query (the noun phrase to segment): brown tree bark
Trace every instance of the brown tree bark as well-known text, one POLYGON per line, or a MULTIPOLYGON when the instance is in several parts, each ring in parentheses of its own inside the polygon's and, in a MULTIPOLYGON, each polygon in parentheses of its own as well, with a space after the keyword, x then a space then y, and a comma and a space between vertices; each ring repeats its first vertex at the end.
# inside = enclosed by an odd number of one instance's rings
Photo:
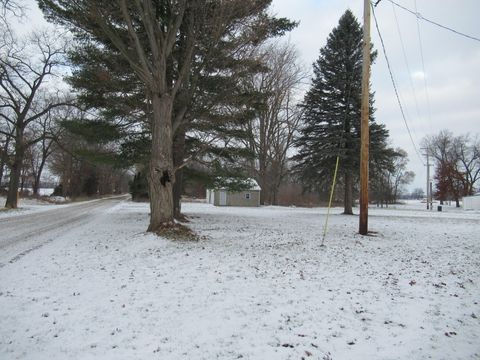
POLYGON ((7 163, 8 157, 8 149, 10 142, 10 137, 7 137, 7 138, 3 147, 0 158, 0 186, 1 186, 5 169, 7 163))
POLYGON ((18 190, 20 182, 21 173, 25 150, 24 146, 23 129, 17 129, 16 139, 15 144, 15 153, 14 160, 11 166, 9 185, 5 207, 13 209, 18 207, 18 190))
POLYGON ((39 168, 38 168, 33 180, 32 190, 33 194, 33 195, 37 196, 39 195, 40 181, 43 170, 45 165, 46 159, 47 158, 43 157, 42 158, 39 168))
POLYGON ((150 165, 147 178, 149 186, 150 204, 151 213, 149 226, 147 231, 155 232, 166 226, 172 225, 174 216, 173 207, 173 195, 174 171, 172 151, 172 123, 171 125, 173 99, 169 95, 154 93, 152 96, 153 119, 152 124, 152 141, 150 165))

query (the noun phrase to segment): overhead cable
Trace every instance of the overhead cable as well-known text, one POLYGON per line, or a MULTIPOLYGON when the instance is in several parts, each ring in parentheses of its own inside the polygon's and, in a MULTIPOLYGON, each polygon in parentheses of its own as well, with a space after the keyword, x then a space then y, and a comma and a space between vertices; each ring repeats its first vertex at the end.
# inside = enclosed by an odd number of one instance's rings
POLYGON ((401 31, 397 17, 395 9, 395 7, 392 3, 392 8, 396 25, 398 35, 400 40, 403 56, 404 62, 406 66, 407 72, 409 75, 408 77, 410 85, 414 99, 417 116, 420 118, 421 116, 419 108, 418 101, 414 84, 411 76, 412 72, 409 65, 408 59, 406 53, 405 45, 403 39, 401 31))
MULTIPOLYGON (((417 27, 417 32, 418 36, 420 53, 421 57, 422 68, 423 74, 423 78, 425 94, 427 104, 427 108, 428 122, 430 129, 432 129, 431 115, 430 98, 428 88, 425 66, 423 49, 422 36, 421 38, 420 25, 419 18, 416 19, 417 27)), ((415 0, 414 1, 415 10, 417 10, 417 1, 415 0)))
POLYGON ((374 19, 376 28, 381 42, 382 48, 387 65, 390 76, 394 89, 397 100, 401 113, 403 120, 410 138, 410 139, 415 151, 421 162, 423 166, 424 164, 423 159, 419 152, 411 133, 405 114, 402 104, 400 100, 399 93, 397 89, 396 83, 394 79, 389 59, 387 55, 385 45, 380 31, 375 12, 373 5, 372 7, 372 12, 374 19))
POLYGON ((424 17, 422 14, 416 11, 409 9, 402 5, 392 0, 387 0, 389 1, 396 6, 412 14, 417 17, 417 19, 425 21, 439 27, 454 33, 461 36, 480 42, 480 38, 466 34, 454 29, 424 17))

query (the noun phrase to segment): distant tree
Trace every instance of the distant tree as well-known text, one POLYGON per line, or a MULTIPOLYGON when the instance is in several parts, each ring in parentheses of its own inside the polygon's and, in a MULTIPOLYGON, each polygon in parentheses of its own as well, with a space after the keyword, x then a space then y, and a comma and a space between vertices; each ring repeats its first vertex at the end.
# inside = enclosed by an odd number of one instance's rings
MULTIPOLYGON (((22 17, 24 13, 24 9, 18 1, 10 0, 0 0, 0 56, 6 56, 9 48, 14 41, 14 35, 8 18, 10 14, 17 17, 22 17)), ((14 134, 15 130, 8 122, 4 122, 0 116, 0 186, 3 184, 4 176, 8 168, 9 159, 11 150, 11 140, 14 134)), ((0 107, 0 113, 6 112, 6 108, 0 107)))
POLYGON ((9 164, 10 172, 9 186, 5 208, 17 208, 17 194, 26 150, 41 139, 42 137, 26 139, 25 135, 39 120, 47 115, 52 109, 69 104, 62 96, 54 92, 54 86, 47 81, 53 77, 63 63, 63 57, 65 53, 65 44, 58 38, 58 34, 48 35, 44 33, 32 34, 32 38, 25 42, 14 42, 5 49, 6 53, 0 59, 0 118, 3 123, 7 123, 12 131, 11 133, 5 132, 0 126, 0 133, 6 136, 10 136, 13 147, 13 153, 9 164))
MULTIPOLYGON (((344 214, 352 214, 354 183, 359 174, 361 91, 362 39, 362 28, 351 11, 347 10, 340 19, 338 25, 329 35, 326 46, 320 50, 320 56, 314 64, 314 75, 311 86, 304 99, 302 106, 304 110, 303 119, 304 123, 296 140, 298 154, 292 158, 297 162, 296 169, 307 188, 316 190, 327 187, 331 181, 335 167, 336 157, 340 155, 339 182, 344 188, 344 214)), ((373 94, 370 94, 370 149, 371 161, 375 160, 379 165, 385 163, 382 159, 388 149, 386 143, 388 132, 383 126, 376 123, 374 119, 373 94)), ((371 53, 372 61, 375 57, 375 53, 371 53)))
POLYGON ((460 198, 474 193, 476 184, 480 178, 480 155, 478 138, 471 140, 470 135, 454 136, 452 132, 447 130, 442 130, 438 134, 427 137, 423 139, 423 145, 434 159, 436 168, 434 178, 435 179, 436 195, 442 203, 448 199, 454 199, 458 208, 460 205, 460 198))
POLYGON ((436 195, 442 205, 451 193, 448 168, 451 168, 451 162, 457 162, 452 151, 453 147, 453 133, 447 130, 443 130, 438 133, 440 134, 425 137, 422 141, 422 146, 426 148, 429 155, 433 157, 436 165, 435 184, 437 191, 436 195))
POLYGON ((11 140, 13 136, 13 131, 11 127, 8 123, 4 123, 3 130, 4 131, 0 130, 0 187, 3 183, 5 171, 8 170, 8 166, 11 149, 11 140))
POLYGON ((473 139, 468 135, 459 136, 454 139, 453 146, 453 150, 455 153, 455 158, 457 158, 459 163, 459 167, 458 171, 463 174, 465 184, 464 193, 466 195, 472 195, 475 191, 477 182, 480 180, 480 142, 478 135, 473 139))
POLYGON ((370 176, 370 186, 371 194, 370 198, 381 205, 395 203, 401 196, 405 186, 412 182, 415 176, 413 172, 407 170, 408 154, 401 148, 394 149, 388 149, 385 151, 384 164, 378 164, 374 158, 370 176))
POLYGON ((436 190, 434 194, 435 198, 439 199, 441 204, 450 197, 453 193, 451 187, 450 177, 451 179, 450 169, 453 167, 446 162, 439 162, 436 167, 434 176, 435 186, 436 190))
POLYGON ((297 63, 297 56, 295 48, 289 43, 282 45, 275 43, 260 49, 258 56, 264 61, 265 71, 253 74, 246 85, 251 88, 251 92, 257 94, 257 104, 255 108, 253 118, 244 125, 247 135, 244 143, 254 156, 248 164, 249 171, 258 182, 262 189, 260 203, 277 204, 277 195, 279 187, 287 172, 288 153, 293 146, 294 136, 298 131, 302 112, 295 100, 295 96, 302 81, 306 78, 306 74, 297 63))
POLYGON ((31 146, 28 158, 28 167, 30 172, 32 185, 32 194, 38 196, 43 172, 46 167, 49 158, 55 149, 54 144, 59 139, 62 129, 60 125, 60 122, 64 116, 70 112, 70 108, 57 107, 48 112, 45 116, 40 119, 33 130, 33 136, 40 140, 31 146))
POLYGON ((421 199, 425 197, 425 193, 423 189, 421 188, 415 188, 411 193, 410 195, 412 199, 421 199))
POLYGON ((445 200, 453 199, 456 203, 456 207, 460 207, 460 198, 467 195, 468 182, 467 181, 464 173, 459 170, 456 161, 444 161, 437 164, 434 176, 436 190, 435 195, 441 202, 442 205, 445 200))
POLYGON ((395 151, 395 155, 393 159, 393 165, 392 170, 389 175, 389 183, 391 184, 392 192, 392 202, 396 202, 402 193, 404 186, 409 184, 413 181, 415 177, 415 172, 407 170, 408 156, 407 152, 401 148, 397 148, 395 151))
POLYGON ((127 185, 129 177, 125 170, 116 167, 113 154, 117 150, 106 144, 93 141, 89 142, 65 129, 53 145, 53 152, 48 161, 49 171, 59 179, 63 196, 73 197, 101 195, 124 192, 128 190, 124 185, 127 185))

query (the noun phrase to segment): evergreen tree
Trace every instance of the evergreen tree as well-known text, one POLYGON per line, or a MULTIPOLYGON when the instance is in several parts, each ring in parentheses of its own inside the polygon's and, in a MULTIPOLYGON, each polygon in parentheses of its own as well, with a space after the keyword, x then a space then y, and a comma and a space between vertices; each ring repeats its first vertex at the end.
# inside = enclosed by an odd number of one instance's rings
MULTIPOLYGON (((305 96, 302 106, 304 110, 304 123, 296 142, 298 153, 293 159, 297 162, 295 169, 305 187, 314 190, 327 189, 333 176, 337 155, 340 156, 338 179, 344 190, 344 214, 352 214, 354 182, 358 179, 360 155, 361 82, 362 54, 362 30, 359 23, 351 11, 347 10, 340 19, 337 27, 333 29, 328 38, 326 46, 321 49, 319 58, 313 65, 314 74, 311 87, 305 96)), ((374 122, 373 94, 370 94, 370 157, 375 159, 376 166, 382 163, 384 158, 388 157, 389 150, 386 143, 388 132, 383 126, 374 122)), ((371 59, 375 58, 376 52, 371 52, 371 59)))
POLYGON ((226 2, 205 0, 154 2, 150 0, 137 1, 135 7, 125 0, 109 5, 97 0, 84 0, 74 3, 62 0, 39 0, 39 4, 49 19, 65 24, 75 32, 80 43, 71 58, 78 69, 71 80, 75 88, 82 90, 82 101, 100 110, 106 121, 122 126, 125 138, 120 140, 129 154, 139 153, 151 165, 145 173, 148 179, 152 210, 150 230, 154 230, 171 220, 171 215, 178 212, 184 159, 192 159, 205 151, 206 146, 195 140, 193 133, 220 134, 226 138, 232 126, 224 124, 246 118, 230 112, 233 99, 238 110, 241 106, 235 88, 235 76, 256 66, 244 54, 268 38, 281 35, 296 25, 287 19, 272 17, 266 13, 272 0, 238 0, 226 2), (132 42, 136 51, 130 49, 132 42), (202 95, 209 93, 209 99, 202 95))

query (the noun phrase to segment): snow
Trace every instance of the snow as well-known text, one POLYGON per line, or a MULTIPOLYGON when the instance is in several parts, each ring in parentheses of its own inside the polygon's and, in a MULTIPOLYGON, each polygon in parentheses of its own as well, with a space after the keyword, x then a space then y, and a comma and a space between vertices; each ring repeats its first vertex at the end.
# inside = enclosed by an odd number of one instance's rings
POLYGON ((419 202, 396 207, 370 209, 369 228, 377 232, 375 236, 363 237, 357 234, 358 217, 340 215, 341 209, 333 209, 325 247, 320 246, 326 209, 274 207, 249 208, 219 207, 198 203, 184 203, 184 211, 191 219, 190 226, 202 236, 198 242, 170 241, 144 232, 148 222, 149 205, 124 201, 98 214, 86 225, 79 224, 50 239, 48 234, 39 235, 39 241, 52 240, 11 262, 0 252, 0 310, 0 359, 7 359, 310 359, 480 359, 480 285, 480 212, 464 212, 447 205, 442 212, 426 211, 419 202))
POLYGON ((217 180, 217 184, 215 184, 214 189, 217 190, 229 190, 227 186, 226 188, 225 186, 237 184, 241 184, 247 187, 246 191, 247 190, 251 190, 260 191, 261 189, 257 182, 254 178, 241 179, 231 178, 218 178, 217 180), (224 184, 225 185, 220 185, 220 184, 224 184))
POLYGON ((2 208, 5 204, 7 198, 0 196, 0 219, 7 217, 9 217, 33 213, 50 210, 56 207, 52 203, 45 201, 41 199, 31 198, 19 198, 18 208, 16 209, 6 211, 2 208))
MULTIPOLYGON (((39 188, 39 195, 42 196, 49 196, 54 193, 54 188, 39 188)), ((29 190, 32 191, 32 189, 29 190)))

